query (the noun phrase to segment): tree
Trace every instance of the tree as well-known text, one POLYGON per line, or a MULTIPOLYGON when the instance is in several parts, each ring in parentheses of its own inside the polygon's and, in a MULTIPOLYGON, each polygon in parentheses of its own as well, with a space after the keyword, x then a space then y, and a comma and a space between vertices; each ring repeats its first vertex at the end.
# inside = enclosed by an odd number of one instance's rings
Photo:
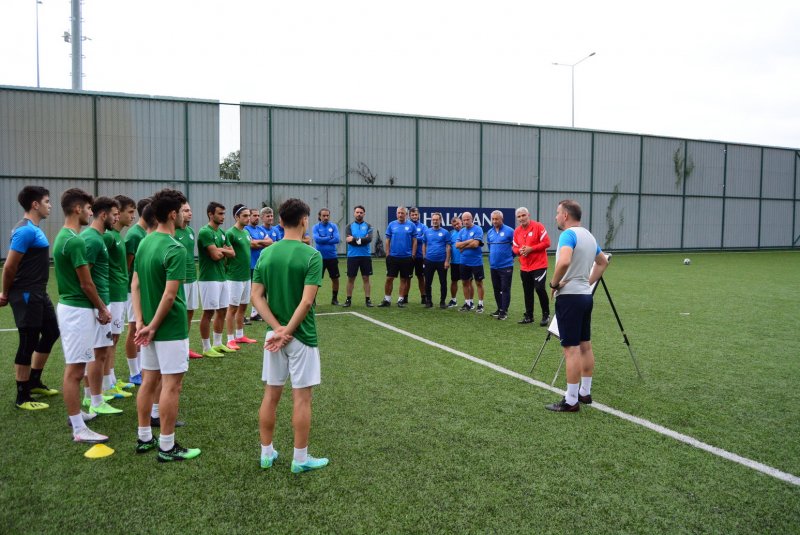
POLYGON ((237 151, 230 152, 223 160, 220 164, 220 178, 224 180, 233 180, 237 181, 240 180, 240 175, 241 159, 240 150, 235 150, 237 151))

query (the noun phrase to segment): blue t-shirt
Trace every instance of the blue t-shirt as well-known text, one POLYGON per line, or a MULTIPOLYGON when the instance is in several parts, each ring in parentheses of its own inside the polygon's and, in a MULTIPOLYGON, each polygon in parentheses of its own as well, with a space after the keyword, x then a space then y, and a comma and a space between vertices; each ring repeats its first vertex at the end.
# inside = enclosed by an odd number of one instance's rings
POLYGON ((483 237, 483 231, 481 227, 477 225, 474 225, 470 228, 462 228, 458 236, 457 241, 460 242, 476 239, 480 242, 480 247, 464 249, 461 252, 461 261, 462 265, 474 267, 483 265, 482 255, 483 237))
POLYGON ((354 221, 349 226, 349 235, 353 237, 354 241, 347 244, 347 257, 367 257, 371 256, 370 247, 370 242, 372 238, 373 230, 370 224, 365 221, 359 223, 354 221), (370 240, 358 245, 355 240, 367 238, 370 240))
POLYGON ((412 254, 412 241, 416 236, 416 227, 413 222, 407 220, 404 224, 397 221, 392 221, 388 226, 384 236, 390 240, 390 249, 387 255, 397 258, 410 258, 412 254))
POLYGON ((512 249, 514 229, 504 224, 498 231, 493 225, 487 233, 487 242, 489 250, 489 261, 491 269, 500 269, 512 267, 514 263, 514 257, 512 249))
POLYGON ((283 237, 278 227, 273 225, 269 229, 260 224, 258 228, 262 229, 265 234, 265 237, 269 238, 274 242, 280 241, 283 237))
POLYGON ((329 222, 325 223, 320 222, 312 228, 313 239, 317 249, 321 254, 323 259, 333 259, 337 258, 337 250, 336 245, 340 243, 340 237, 337 225, 329 222))
POLYGON ((23 255, 21 259, 11 288, 16 291, 45 291, 49 278, 49 243, 44 232, 29 219, 23 219, 16 224, 12 231, 10 249, 23 255))
MULTIPOLYGON (((266 229, 262 226, 255 226, 247 225, 244 227, 250 235, 252 240, 263 240, 266 236, 266 229)), ((251 249, 251 256, 250 269, 254 269, 257 261, 263 249, 251 249)))
POLYGON ((423 233, 422 240, 426 247, 426 252, 425 259, 434 262, 444 262, 446 259, 446 248, 449 243, 451 238, 449 232, 445 229, 440 227, 438 230, 431 228, 426 228, 423 233))
POLYGON ((456 248, 455 245, 458 240, 459 232, 454 229, 450 231, 451 241, 451 264, 461 264, 462 259, 461 255, 461 251, 456 248))

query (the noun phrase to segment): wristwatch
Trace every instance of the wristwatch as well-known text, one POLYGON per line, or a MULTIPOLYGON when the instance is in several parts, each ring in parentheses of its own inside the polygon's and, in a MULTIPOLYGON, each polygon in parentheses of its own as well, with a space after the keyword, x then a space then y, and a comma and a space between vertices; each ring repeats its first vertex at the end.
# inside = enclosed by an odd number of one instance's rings
POLYGON ((551 281, 550 285, 549 283, 550 288, 555 290, 559 288, 559 286, 558 284, 554 286, 551 281))

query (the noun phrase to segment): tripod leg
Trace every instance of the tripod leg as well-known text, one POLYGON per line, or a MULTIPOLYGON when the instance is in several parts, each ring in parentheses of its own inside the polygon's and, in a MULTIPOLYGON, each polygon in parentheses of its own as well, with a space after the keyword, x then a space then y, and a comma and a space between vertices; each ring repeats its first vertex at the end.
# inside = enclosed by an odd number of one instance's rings
POLYGON ((638 376, 640 379, 644 379, 641 373, 635 356, 619 316, 604 279, 601 276, 600 281, 602 285, 617 322, 625 343, 628 349, 638 376))
POLYGON ((554 386, 561 369, 565 362, 565 355, 562 355, 562 358, 559 364, 558 368, 550 385, 550 386, 554 386))
POLYGON ((541 356, 547 344, 551 337, 551 332, 550 334, 549 330, 546 338, 529 372, 529 375, 531 375, 541 356))

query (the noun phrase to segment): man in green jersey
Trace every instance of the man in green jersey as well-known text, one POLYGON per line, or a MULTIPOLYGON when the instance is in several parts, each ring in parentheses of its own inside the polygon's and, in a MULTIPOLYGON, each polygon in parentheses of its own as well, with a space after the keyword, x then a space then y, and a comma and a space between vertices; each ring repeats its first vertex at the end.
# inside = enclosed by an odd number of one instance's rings
POLYGON ((87 225, 92 214, 92 196, 80 189, 72 188, 62 194, 61 205, 65 215, 65 224, 56 237, 53 247, 53 257, 59 296, 57 315, 65 361, 63 390, 65 403, 75 442, 95 443, 106 442, 109 437, 91 431, 86 425, 84 420, 90 420, 94 415, 85 416, 81 413, 79 393, 80 382, 84 376, 86 365, 94 360, 93 348, 96 326, 110 323, 112 315, 99 295, 92 279, 86 256, 86 246, 83 238, 79 236, 80 226, 87 225))
POLYGON ((147 234, 147 225, 143 216, 145 208, 152 200, 148 197, 138 201, 137 205, 138 221, 126 232, 125 243, 128 274, 128 294, 126 302, 126 315, 129 328, 125 348, 130 371, 129 381, 136 385, 140 385, 142 380, 140 364, 141 360, 138 348, 134 343, 136 324, 136 319, 133 310, 130 287, 133 273, 133 264, 138 246, 141 241, 147 234))
POLYGON ((226 231, 226 239, 235 252, 235 256, 227 259, 227 279, 229 298, 229 303, 226 320, 227 324, 227 347, 236 350, 240 349, 239 343, 257 343, 254 339, 245 337, 243 328, 245 311, 250 301, 251 289, 250 271, 251 251, 251 235, 245 228, 250 219, 250 211, 244 204, 238 204, 233 207, 235 225, 226 231))
POLYGON ((307 451, 311 420, 312 387, 321 383, 320 359, 314 309, 315 298, 322 279, 322 258, 319 252, 301 241, 308 228, 310 207, 300 199, 289 199, 280 206, 279 213, 285 229, 284 238, 263 251, 257 263, 254 273, 252 299, 259 313, 269 325, 263 359, 262 380, 265 384, 265 391, 259 414, 261 449, 260 467, 270 468, 279 455, 272 444, 278 405, 286 379, 291 376, 293 404, 292 422, 294 429, 294 455, 290 471, 297 473, 322 468, 328 464, 328 458, 313 458, 307 451))
POLYGON ((103 239, 108 251, 109 258, 110 310, 112 314, 111 331, 113 342, 106 356, 103 377, 103 385, 104 395, 112 395, 116 398, 124 398, 132 395, 124 390, 134 388, 133 383, 118 380, 115 374, 115 358, 118 341, 124 327, 123 318, 128 291, 128 271, 125 244, 119 232, 132 224, 135 212, 135 201, 124 195, 118 195, 113 198, 119 203, 119 216, 112 228, 103 234, 103 239))
POLYGON ((157 229, 143 239, 137 252, 132 283, 132 296, 137 322, 136 342, 142 349, 143 382, 137 400, 138 428, 137 453, 144 453, 158 447, 157 461, 161 462, 180 461, 197 457, 201 450, 183 448, 175 440, 175 430, 182 379, 188 368, 188 352, 189 348, 186 305, 182 286, 186 270, 186 248, 174 238, 175 228, 183 226, 181 208, 187 200, 178 190, 164 189, 155 194, 150 205, 158 222, 157 229), (157 382, 162 385, 159 398, 161 432, 158 444, 152 434, 151 411, 155 399, 157 382))
MULTIPOLYGON (((193 213, 190 205, 187 201, 181 208, 183 219, 182 225, 175 228, 175 237, 185 248, 187 252, 186 259, 186 274, 183 286, 187 310, 187 321, 188 329, 191 330, 191 326, 194 313, 199 307, 199 289, 197 281, 197 273, 195 261, 195 236, 193 228, 190 225, 193 213)), ((189 358, 195 359, 202 358, 202 355, 189 349, 189 358)))
POLYGON ((225 268, 225 258, 234 258, 235 252, 228 242, 225 234, 220 228, 225 218, 225 208, 222 204, 212 201, 207 207, 208 224, 201 228, 197 235, 199 266, 199 287, 203 310, 203 314, 200 323, 200 329, 204 357, 222 357, 224 353, 229 353, 235 351, 222 343, 222 336, 229 299, 225 268), (213 318, 213 347, 210 340, 211 320, 213 318))
MULTIPOLYGON (((91 276, 100 297, 106 306, 110 306, 110 292, 109 253, 103 238, 104 233, 116 224, 119 214, 119 205, 116 200, 108 197, 99 197, 93 200, 92 209, 94 217, 89 227, 79 235, 85 240, 86 256, 91 276)), ((108 348, 113 347, 113 339, 111 329, 111 322, 95 326, 94 350, 95 360, 87 365, 87 377, 89 386, 85 389, 84 406, 89 409, 89 414, 118 414, 122 411, 109 405, 103 395, 104 384, 103 377, 104 368, 108 353, 108 348)), ((114 399, 111 394, 107 399, 114 399)))

